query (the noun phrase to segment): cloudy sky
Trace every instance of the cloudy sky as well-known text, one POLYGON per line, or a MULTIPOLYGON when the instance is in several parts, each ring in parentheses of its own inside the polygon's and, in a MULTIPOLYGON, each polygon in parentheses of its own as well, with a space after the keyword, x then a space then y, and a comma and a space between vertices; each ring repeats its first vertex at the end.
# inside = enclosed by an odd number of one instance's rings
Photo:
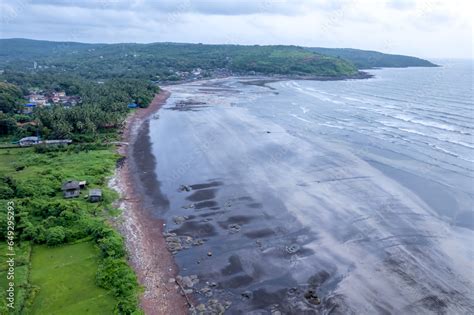
POLYGON ((96 42, 114 43, 119 42, 157 42, 161 41, 207 43, 272 44, 289 44, 305 46, 338 47, 347 47, 376 50, 385 52, 406 54, 429 58, 472 58, 473 46, 473 21, 474 4, 469 0, 325 0, 133 0, 0 0, 0 38, 16 37, 65 41, 96 42))

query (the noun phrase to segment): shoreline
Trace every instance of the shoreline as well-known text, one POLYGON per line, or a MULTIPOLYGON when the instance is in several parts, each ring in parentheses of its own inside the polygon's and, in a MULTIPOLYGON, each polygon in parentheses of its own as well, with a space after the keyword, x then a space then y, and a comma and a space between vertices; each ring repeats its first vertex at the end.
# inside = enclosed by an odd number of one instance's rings
POLYGON ((148 132, 149 120, 166 102, 171 93, 162 89, 154 98, 147 108, 139 109, 126 119, 121 138, 127 145, 119 147, 117 151, 122 157, 117 164, 116 173, 110 184, 119 192, 118 206, 123 210, 118 227, 124 238, 129 256, 129 262, 133 268, 140 284, 145 289, 140 297, 140 305, 145 314, 187 314, 188 306, 186 298, 179 293, 177 283, 169 280, 176 277, 177 269, 172 256, 167 248, 163 233, 163 221, 153 216, 150 210, 159 205, 151 204, 147 198, 148 193, 143 191, 151 186, 144 187, 143 176, 154 177, 154 173, 148 175, 143 169, 143 161, 148 160, 150 164, 154 164, 148 132))
MULTIPOLYGON (((266 80, 276 82, 276 81, 299 80, 329 81, 361 80, 374 78, 376 76, 368 72, 359 70, 358 72, 352 75, 323 76, 301 75, 270 75, 258 74, 252 75, 240 74, 236 74, 224 76, 215 76, 207 78, 187 79, 175 81, 168 81, 158 82, 159 86, 163 87, 205 81, 221 79, 235 78, 255 80, 266 80)), ((372 70, 371 68, 366 70, 372 70)))

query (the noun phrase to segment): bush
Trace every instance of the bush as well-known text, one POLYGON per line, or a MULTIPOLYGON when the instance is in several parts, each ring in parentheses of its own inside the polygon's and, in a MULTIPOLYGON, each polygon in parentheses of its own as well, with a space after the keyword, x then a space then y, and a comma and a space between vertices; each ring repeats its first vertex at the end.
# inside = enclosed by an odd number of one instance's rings
POLYGON ((96 280, 98 285, 113 292, 118 301, 117 307, 116 311, 120 314, 134 314, 137 310, 138 306, 137 291, 137 280, 135 275, 124 259, 106 258, 101 261, 98 270, 96 280))
POLYGON ((122 238, 116 233, 114 233, 114 234, 107 237, 103 238, 98 241, 98 245, 101 250, 103 256, 106 257, 120 258, 124 257, 126 253, 123 242, 122 238))
POLYGON ((4 199, 4 200, 13 198, 15 195, 16 186, 14 181, 11 177, 7 176, 2 176, 4 177, 0 177, 0 199, 4 199))
POLYGON ((55 226, 57 227, 52 227, 46 230, 46 244, 49 246, 55 246, 59 245, 63 243, 65 239, 65 233, 64 228, 60 226, 55 226))

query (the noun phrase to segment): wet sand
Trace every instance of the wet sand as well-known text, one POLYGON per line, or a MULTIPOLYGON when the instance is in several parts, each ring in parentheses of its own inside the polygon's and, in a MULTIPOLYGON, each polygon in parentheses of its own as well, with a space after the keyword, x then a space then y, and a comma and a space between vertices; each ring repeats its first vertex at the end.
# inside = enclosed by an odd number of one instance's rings
MULTIPOLYGON (((441 188, 426 184, 428 178, 421 177, 415 182, 412 177, 395 170, 372 165, 373 156, 359 146, 355 149, 340 139, 353 143, 359 139, 348 132, 326 136, 326 124, 333 107, 347 109, 342 102, 326 104, 327 94, 309 99, 299 92, 296 82, 269 83, 279 92, 253 84, 243 84, 236 79, 206 81, 171 87, 172 95, 160 113, 160 118, 151 122, 149 131, 156 163, 148 171, 157 174, 159 190, 152 193, 164 207, 154 208, 154 214, 166 221, 165 233, 168 247, 174 255, 185 283, 185 289, 193 293, 200 311, 226 310, 230 314, 361 314, 390 313, 395 314, 470 313, 474 304, 469 294, 472 287, 472 278, 465 274, 471 252, 467 244, 472 232, 453 226, 431 206, 437 199, 424 200, 441 188), (308 129, 304 123, 313 123, 308 129)), ((380 147, 386 157, 394 145, 380 147)), ((397 166, 397 159, 387 160, 388 165, 397 166)), ((454 211, 454 202, 442 206, 454 211)), ((404 159, 404 167, 417 161, 404 159)))
POLYGON ((122 141, 129 143, 120 147, 118 152, 125 157, 117 164, 116 175, 111 182, 111 186, 120 192, 121 198, 118 206, 123 210, 122 221, 118 226, 125 237, 127 249, 130 255, 130 262, 137 274, 140 283, 144 288, 144 292, 141 298, 141 305, 146 314, 186 314, 188 307, 187 300, 180 294, 179 287, 174 280, 177 270, 172 257, 167 249, 163 236, 163 221, 153 215, 153 210, 167 205, 165 199, 160 197, 159 185, 153 172, 146 171, 154 168, 155 161, 150 151, 150 140, 148 135, 149 121, 167 100, 170 94, 168 91, 162 90, 160 94, 156 95, 149 107, 145 109, 139 109, 127 119, 125 128, 123 130, 122 141))

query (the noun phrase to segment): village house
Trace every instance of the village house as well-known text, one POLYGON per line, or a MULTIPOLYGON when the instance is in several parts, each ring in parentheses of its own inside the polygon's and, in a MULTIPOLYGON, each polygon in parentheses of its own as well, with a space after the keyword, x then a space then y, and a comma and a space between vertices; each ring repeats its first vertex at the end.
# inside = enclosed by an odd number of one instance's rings
POLYGON ((36 109, 36 103, 34 102, 30 102, 32 103, 28 103, 24 105, 22 112, 24 114, 31 114, 33 111, 35 107, 36 109))
POLYGON ((25 137, 19 140, 19 142, 18 142, 20 146, 29 146, 34 145, 40 143, 40 141, 39 137, 33 136, 29 136, 31 137, 25 137))
POLYGON ((80 193, 80 186, 78 181, 74 180, 69 180, 62 185, 62 189, 64 196, 65 199, 79 197, 80 193))
POLYGON ((101 189, 90 189, 89 192, 89 201, 92 202, 98 202, 102 200, 102 193, 101 189))
POLYGON ((44 92, 41 90, 33 89, 28 96, 29 103, 25 105, 24 113, 31 113, 34 107, 39 107, 50 106, 51 104, 62 105, 66 107, 71 107, 83 102, 79 96, 67 96, 65 91, 56 91, 44 92))

